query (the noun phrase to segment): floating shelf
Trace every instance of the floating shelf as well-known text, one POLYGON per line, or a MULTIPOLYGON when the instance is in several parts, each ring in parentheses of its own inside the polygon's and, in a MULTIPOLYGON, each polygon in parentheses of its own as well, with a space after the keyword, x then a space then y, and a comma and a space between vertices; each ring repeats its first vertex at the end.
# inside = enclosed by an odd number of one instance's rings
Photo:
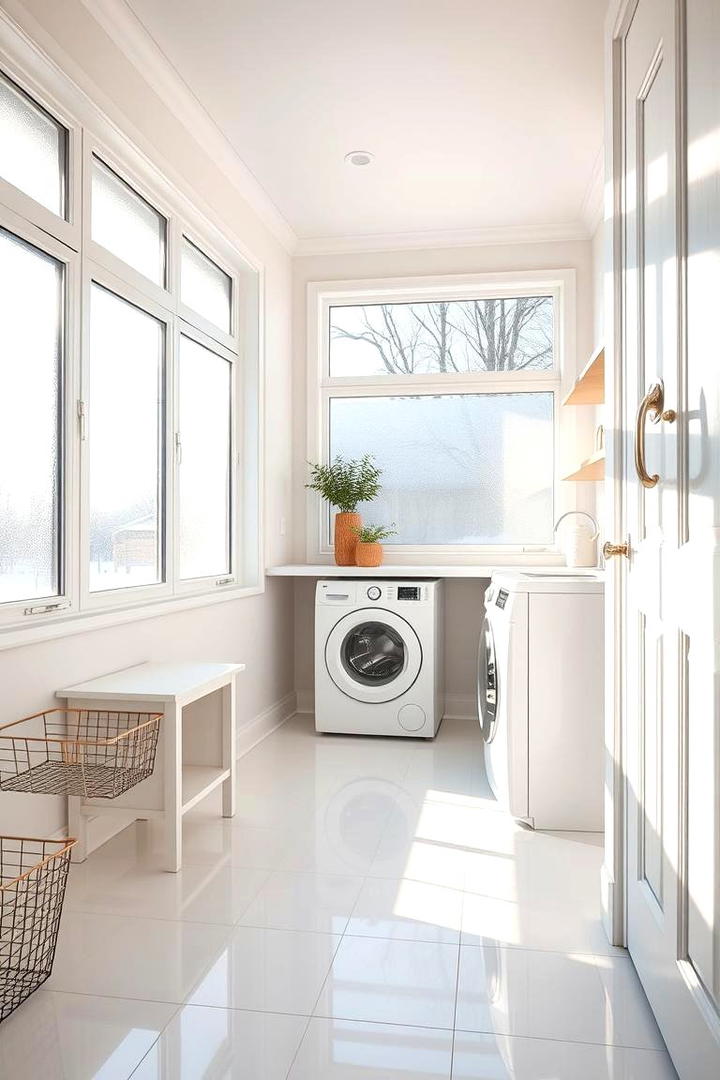
POLYGON ((604 403, 604 346, 600 346, 593 354, 583 370, 576 380, 573 387, 562 402, 563 405, 596 405, 604 403))
POLYGON ((603 448, 594 453, 582 463, 578 469, 563 478, 565 481, 600 481, 604 479, 605 459, 605 452, 603 448))

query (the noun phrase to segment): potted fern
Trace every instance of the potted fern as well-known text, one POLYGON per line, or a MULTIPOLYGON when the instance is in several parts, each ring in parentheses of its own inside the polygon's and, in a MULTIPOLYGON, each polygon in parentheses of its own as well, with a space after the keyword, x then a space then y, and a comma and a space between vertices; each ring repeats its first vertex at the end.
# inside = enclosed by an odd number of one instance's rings
POLYGON ((356 556, 356 566, 373 567, 382 565, 384 552, 381 541, 396 533, 394 523, 388 527, 380 525, 362 526, 353 529, 357 537, 356 556))
POLYGON ((310 464, 311 478, 306 487, 317 492, 331 505, 337 509, 334 526, 334 548, 336 565, 355 566, 355 556, 358 539, 355 530, 361 527, 361 518, 357 510, 357 504, 375 499, 380 490, 380 469, 375 465, 372 455, 366 454, 361 459, 347 460, 338 454, 329 465, 310 464))

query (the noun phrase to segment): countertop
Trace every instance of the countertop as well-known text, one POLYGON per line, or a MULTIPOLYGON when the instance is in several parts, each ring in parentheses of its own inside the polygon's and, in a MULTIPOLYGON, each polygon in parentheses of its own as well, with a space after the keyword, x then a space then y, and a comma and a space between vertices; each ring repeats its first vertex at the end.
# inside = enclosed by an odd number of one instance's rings
POLYGON ((579 568, 548 564, 534 564, 524 565, 493 564, 451 565, 440 564, 422 565, 409 565, 387 564, 377 567, 338 566, 334 564, 289 564, 270 567, 265 570, 266 576, 304 577, 317 578, 323 577, 376 578, 433 578, 488 579, 497 571, 550 571, 558 575, 585 573, 600 577, 604 576, 603 570, 598 568, 579 568))

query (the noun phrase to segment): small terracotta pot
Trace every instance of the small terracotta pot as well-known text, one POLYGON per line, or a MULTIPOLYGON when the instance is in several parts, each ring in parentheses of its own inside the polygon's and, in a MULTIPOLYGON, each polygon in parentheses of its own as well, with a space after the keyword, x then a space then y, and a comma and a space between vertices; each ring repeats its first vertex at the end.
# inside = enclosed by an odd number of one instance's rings
POLYGON ((340 566, 355 566, 355 555, 358 542, 357 534, 352 529, 361 527, 361 516, 357 513, 346 513, 342 512, 336 514, 334 532, 334 547, 335 563, 340 566))
POLYGON ((356 565, 364 567, 373 567, 382 565, 384 552, 383 547, 380 543, 368 543, 358 542, 356 549, 356 565))

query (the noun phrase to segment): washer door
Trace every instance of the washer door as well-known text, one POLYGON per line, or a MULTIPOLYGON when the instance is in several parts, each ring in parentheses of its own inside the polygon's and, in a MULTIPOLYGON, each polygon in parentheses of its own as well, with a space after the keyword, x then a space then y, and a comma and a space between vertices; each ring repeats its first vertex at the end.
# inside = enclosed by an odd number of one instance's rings
POLYGON ((417 635, 409 623, 393 612, 376 608, 358 610, 343 617, 332 630, 326 643, 325 657, 328 673, 337 687, 348 696, 360 702, 379 703, 392 701, 406 692, 417 679, 422 663, 422 650, 417 635))
POLYGON ((499 697, 498 670, 494 636, 491 623, 486 616, 481 629, 478 654, 478 677, 477 681, 478 711, 483 737, 486 743, 491 743, 496 733, 499 697))

